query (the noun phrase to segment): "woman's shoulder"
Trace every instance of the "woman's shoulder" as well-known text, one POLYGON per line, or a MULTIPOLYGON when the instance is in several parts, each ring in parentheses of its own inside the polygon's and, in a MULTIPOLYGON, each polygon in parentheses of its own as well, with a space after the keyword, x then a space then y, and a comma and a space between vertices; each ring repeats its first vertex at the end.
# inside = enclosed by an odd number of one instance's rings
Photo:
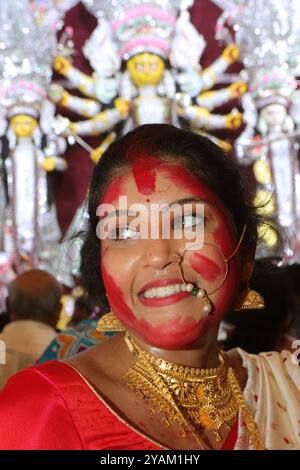
POLYGON ((11 392, 19 389, 23 396, 26 391, 27 395, 32 393, 37 394, 37 391, 41 388, 50 392, 53 393, 53 389, 61 390, 66 386, 74 385, 81 381, 80 376, 67 364, 61 361, 54 360, 45 362, 45 363, 24 369, 11 377, 8 381, 6 386, 1 393, 4 393, 8 388, 11 392))
POLYGON ((249 353, 240 348, 237 348, 230 351, 228 353, 234 357, 239 357, 242 362, 243 366, 247 369, 253 365, 270 369, 275 369, 282 372, 283 371, 290 373, 297 376, 300 371, 300 357, 298 357, 300 352, 299 348, 293 352, 289 350, 275 351, 271 351, 263 352, 256 354, 249 353))
POLYGON ((241 358, 243 366, 247 371, 247 383, 244 391, 244 395, 262 435, 264 438, 265 444, 268 449, 300 449, 300 413, 299 409, 300 397, 300 369, 297 354, 285 350, 281 352, 273 351, 261 353, 257 355, 248 353, 240 349, 233 351, 238 354, 241 358))
POLYGON ((56 361, 52 361, 38 366, 25 369, 10 378, 6 386, 0 394, 0 413, 1 417, 0 428, 0 449, 80 449, 84 448, 70 405, 75 396, 72 390, 79 382, 74 371, 66 364, 56 361), (69 396, 65 393, 69 388, 69 396))
POLYGON ((257 354, 248 353, 240 348, 236 348, 225 353, 233 360, 240 362, 241 365, 247 372, 248 377, 253 376, 265 377, 265 379, 272 377, 282 378, 282 380, 288 379, 294 381, 300 385, 300 364, 299 351, 292 352, 287 350, 279 351, 274 351, 264 352, 257 354))
MULTIPOLYGON (((254 407, 257 407, 258 399, 259 395, 257 390, 268 390, 268 397, 277 397, 278 402, 282 397, 285 401, 286 392, 288 391, 290 401, 300 401, 300 372, 299 361, 296 350, 295 354, 286 350, 280 352, 276 351, 265 352, 258 354, 251 354, 239 348, 236 348, 226 353, 231 359, 231 361, 236 361, 245 372, 246 380, 244 390, 244 394, 254 407)), ((265 393, 262 402, 266 399, 265 393)))

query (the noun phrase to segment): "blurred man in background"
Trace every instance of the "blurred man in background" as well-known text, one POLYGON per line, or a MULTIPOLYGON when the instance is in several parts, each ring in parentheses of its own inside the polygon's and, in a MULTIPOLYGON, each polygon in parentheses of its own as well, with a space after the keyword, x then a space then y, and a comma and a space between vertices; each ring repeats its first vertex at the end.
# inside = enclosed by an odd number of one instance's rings
POLYGON ((56 335, 55 327, 60 313, 60 301, 62 293, 62 289, 60 285, 53 276, 44 271, 36 269, 24 272, 20 275, 9 285, 8 304, 8 311, 10 318, 10 323, 6 325, 0 335, 0 339, 5 345, 6 359, 5 364, 0 364, 0 390, 4 385, 9 377, 22 369, 33 365, 56 335))

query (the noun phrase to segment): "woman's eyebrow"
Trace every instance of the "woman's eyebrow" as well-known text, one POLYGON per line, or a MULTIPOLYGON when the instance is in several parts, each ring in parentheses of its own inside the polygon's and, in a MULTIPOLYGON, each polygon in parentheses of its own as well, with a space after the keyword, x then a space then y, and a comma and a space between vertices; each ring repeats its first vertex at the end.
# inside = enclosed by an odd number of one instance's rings
POLYGON ((128 211, 124 210, 114 210, 116 211, 112 211, 106 214, 101 217, 100 216, 100 220, 105 220, 103 219, 114 217, 112 216, 119 217, 121 215, 127 215, 128 217, 128 211))
POLYGON ((198 202, 203 203, 210 204, 214 206, 215 204, 211 201, 197 197, 188 197, 186 198, 182 198, 169 203, 169 207, 170 207, 177 204, 179 205, 183 205, 189 203, 193 203, 198 202))
MULTIPOLYGON (((169 203, 164 203, 163 204, 167 204, 170 208, 175 205, 181 205, 181 206, 188 203, 198 203, 196 202, 202 203, 209 204, 214 206, 215 204, 213 202, 197 197, 185 197, 187 198, 182 198, 171 202, 169 203)), ((123 210, 115 210, 101 217, 100 220, 113 217, 113 216, 118 217, 122 215, 126 215, 130 217, 134 217, 134 215, 129 215, 129 211, 123 210)), ((162 204, 162 203, 153 203, 156 204, 162 204)))

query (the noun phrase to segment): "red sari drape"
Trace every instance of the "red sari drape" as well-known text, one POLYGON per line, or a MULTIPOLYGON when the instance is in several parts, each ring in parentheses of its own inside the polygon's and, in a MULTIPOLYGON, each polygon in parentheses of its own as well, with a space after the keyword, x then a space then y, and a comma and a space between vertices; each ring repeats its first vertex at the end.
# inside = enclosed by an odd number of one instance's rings
MULTIPOLYGON (((94 392, 74 369, 65 363, 57 361, 50 361, 41 365, 24 370, 10 379, 6 387, 0 394, 0 449, 63 450, 158 450, 164 449, 118 418, 94 392)), ((237 422, 223 445, 223 449, 232 449, 237 438, 237 422)))

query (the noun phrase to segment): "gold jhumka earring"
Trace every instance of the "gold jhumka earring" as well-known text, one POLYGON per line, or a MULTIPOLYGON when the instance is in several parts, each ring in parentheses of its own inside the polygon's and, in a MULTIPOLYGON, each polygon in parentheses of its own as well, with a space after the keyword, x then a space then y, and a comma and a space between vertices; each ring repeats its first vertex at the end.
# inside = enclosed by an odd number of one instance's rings
POLYGON ((265 308, 265 303, 263 298, 258 292, 254 290, 249 288, 249 282, 252 276, 253 272, 253 262, 247 262, 243 270, 242 277, 242 282, 246 285, 239 293, 234 305, 234 311, 254 310, 261 310, 265 308))
POLYGON ((108 313, 103 315, 99 320, 97 324, 96 331, 101 332, 116 332, 125 331, 125 329, 115 314, 111 311, 108 313))

